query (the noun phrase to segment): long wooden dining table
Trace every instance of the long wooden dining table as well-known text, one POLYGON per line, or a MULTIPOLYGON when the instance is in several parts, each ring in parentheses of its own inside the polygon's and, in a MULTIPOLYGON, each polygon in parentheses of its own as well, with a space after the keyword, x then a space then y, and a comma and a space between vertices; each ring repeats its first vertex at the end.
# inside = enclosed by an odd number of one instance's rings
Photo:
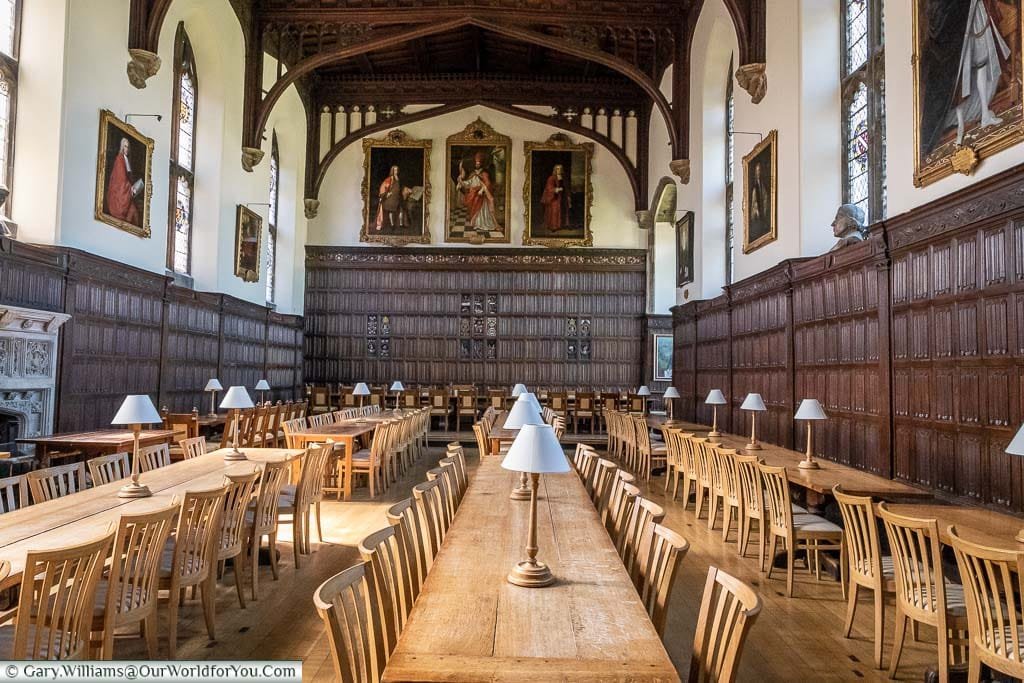
POLYGON ((223 456, 229 449, 218 450, 192 459, 182 461, 142 474, 140 479, 153 493, 152 497, 137 499, 120 498, 117 494, 127 480, 121 480, 0 515, 0 559, 11 563, 10 575, 0 585, 0 589, 18 585, 28 552, 70 545, 99 537, 109 529, 114 529, 121 514, 146 512, 166 507, 182 499, 187 491, 211 489, 223 485, 225 474, 249 472, 269 461, 292 460, 304 453, 302 449, 245 448, 248 461, 225 461, 223 456))
POLYGON ((631 681, 635 683, 679 681, 679 677, 577 474, 542 475, 538 503, 538 559, 550 565, 557 582, 545 588, 524 588, 507 583, 506 576, 516 562, 525 558, 530 503, 508 499, 520 475, 500 468, 501 458, 485 456, 470 485, 384 672, 384 682, 443 681, 631 681))
MULTIPOLYGON (((34 445, 41 468, 49 467, 51 459, 57 452, 70 452, 75 455, 82 454, 88 457, 131 451, 134 444, 134 435, 131 430, 121 429, 100 429, 84 432, 56 434, 43 436, 18 438, 16 442, 34 445)), ((176 434, 172 429, 141 430, 139 441, 140 446, 145 447, 170 442, 176 434)))

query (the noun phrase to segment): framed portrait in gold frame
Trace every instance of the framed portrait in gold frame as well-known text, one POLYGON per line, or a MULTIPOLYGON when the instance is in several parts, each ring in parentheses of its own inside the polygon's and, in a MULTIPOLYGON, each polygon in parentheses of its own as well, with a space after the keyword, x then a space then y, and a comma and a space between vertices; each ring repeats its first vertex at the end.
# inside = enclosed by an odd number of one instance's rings
POLYGON ((1024 33, 1024 14, 1021 0, 913 0, 914 134, 915 186, 922 187, 955 173, 969 175, 980 161, 1020 142, 1024 137, 1024 83, 1022 79, 1022 37, 1024 33))
POLYGON ((260 278, 260 260, 262 240, 262 217, 244 205, 237 205, 236 212, 236 226, 235 243, 234 274, 246 282, 258 282, 260 278))
POLYGON ((511 209, 510 174, 511 138, 498 132, 479 117, 462 131, 448 137, 446 141, 446 207, 445 242, 477 244, 510 242, 509 218, 511 209))
POLYGON ((744 198, 743 203, 743 253, 749 253, 777 239, 777 130, 771 130, 743 159, 744 198))
POLYGON ((524 245, 538 245, 555 247, 592 246, 591 217, 593 197, 592 174, 592 161, 595 147, 594 143, 575 143, 564 133, 556 133, 542 143, 524 142, 525 168, 524 197, 525 217, 524 245))
POLYGON ((94 218, 98 220, 140 237, 147 238, 151 237, 150 212, 152 193, 152 162, 154 142, 129 124, 120 120, 110 110, 101 110, 99 126, 94 218))
POLYGON ((363 140, 364 157, 363 202, 363 218, 359 241, 370 243, 381 243, 397 246, 413 243, 429 243, 428 210, 430 198, 430 166, 431 140, 416 140, 397 128, 381 138, 367 138, 363 140))

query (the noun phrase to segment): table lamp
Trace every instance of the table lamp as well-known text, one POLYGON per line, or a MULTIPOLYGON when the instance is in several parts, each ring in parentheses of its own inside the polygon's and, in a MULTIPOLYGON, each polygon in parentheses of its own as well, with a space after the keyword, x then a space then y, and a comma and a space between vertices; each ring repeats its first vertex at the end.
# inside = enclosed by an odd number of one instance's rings
MULTIPOLYGON (((1017 432, 1005 450, 1007 454, 1018 456, 1024 456, 1024 425, 1017 432)), ((1020 543, 1024 543, 1024 527, 1018 531, 1015 540, 1020 543)))
MULTIPOLYGON (((502 428, 513 430, 519 430, 526 425, 541 425, 545 424, 540 411, 536 406, 536 398, 528 392, 520 395, 512 407, 502 428)), ((512 490, 510 496, 511 500, 529 500, 531 495, 527 474, 523 472, 518 486, 512 490)))
POLYGON ((131 475, 131 483, 125 485, 118 491, 118 497, 125 498, 134 498, 147 497, 153 495, 148 487, 139 483, 140 473, 139 450, 139 444, 141 425, 146 424, 161 423, 162 419, 148 395, 127 395, 111 423, 115 425, 130 425, 133 433, 133 453, 131 475))
POLYGON ((513 388, 511 395, 513 398, 517 398, 523 393, 527 392, 525 385, 521 383, 516 383, 513 388))
POLYGON ((720 405, 726 405, 727 402, 722 391, 718 389, 712 389, 706 397, 705 404, 713 406, 713 421, 712 430, 708 433, 708 437, 720 437, 721 433, 718 431, 717 416, 717 407, 720 405))
POLYGON ((240 418, 240 410, 255 407, 246 389, 241 386, 231 386, 226 393, 220 405, 222 409, 234 410, 232 417, 234 426, 233 433, 233 449, 222 457, 226 461, 238 461, 247 460, 245 454, 238 449, 240 418))
POLYGON ((641 385, 637 391, 637 395, 643 397, 643 412, 645 416, 647 414, 648 404, 649 399, 651 395, 650 388, 646 385, 641 385))
POLYGON ((396 392, 395 403, 395 408, 397 411, 400 407, 400 395, 405 389, 404 385, 399 381, 394 381, 390 387, 390 391, 396 392))
POLYGON ((530 392, 524 392, 519 396, 520 400, 524 395, 527 401, 533 406, 538 414, 543 414, 543 409, 539 401, 534 393, 530 392))
POLYGON ((674 416, 673 405, 673 399, 677 399, 681 397, 678 391, 674 386, 670 386, 665 391, 663 395, 663 400, 665 404, 669 420, 672 420, 674 416))
POLYGON ((528 538, 526 547, 527 559, 518 563, 508 575, 507 580, 512 584, 525 587, 540 587, 549 585, 554 582, 554 577, 547 565, 537 560, 537 493, 540 474, 570 472, 570 465, 550 425, 524 424, 501 465, 503 469, 528 473, 530 480, 530 510, 528 538))
POLYGON ((827 416, 824 412, 818 400, 814 399, 803 399, 793 419, 807 421, 807 441, 806 446, 805 459, 798 464, 798 467, 802 469, 818 469, 819 465, 813 458, 813 453, 812 446, 813 442, 812 435, 812 426, 814 421, 822 420, 826 420, 827 416))
POLYGON ((264 392, 272 390, 268 383, 266 379, 261 379, 256 385, 253 389, 260 392, 260 403, 264 403, 264 392))
POLYGON ((216 416, 215 406, 216 392, 224 390, 218 379, 214 378, 211 378, 206 385, 204 389, 205 392, 210 392, 211 396, 210 401, 211 401, 210 405, 211 407, 210 414, 211 418, 216 416))
POLYGON ((371 393, 366 383, 362 382, 358 382, 353 391, 353 396, 359 396, 359 407, 362 408, 363 406, 363 397, 369 395, 371 393))
POLYGON ((749 393, 740 407, 741 410, 751 411, 751 434, 750 441, 745 447, 746 450, 761 450, 761 446, 758 441, 756 435, 756 421, 758 412, 762 412, 767 410, 760 394, 756 393, 749 393))

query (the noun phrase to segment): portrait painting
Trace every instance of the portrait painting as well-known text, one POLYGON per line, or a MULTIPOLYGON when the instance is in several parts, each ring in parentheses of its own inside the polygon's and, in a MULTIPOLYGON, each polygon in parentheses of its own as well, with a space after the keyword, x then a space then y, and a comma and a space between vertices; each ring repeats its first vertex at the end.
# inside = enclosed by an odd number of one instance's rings
POLYGON ((509 137, 498 133, 479 118, 462 131, 447 138, 446 145, 447 188, 446 199, 446 241, 476 244, 491 243, 508 243, 510 239, 508 220, 510 211, 509 168, 511 141, 509 137))
POLYGON ((590 224, 593 195, 591 174, 594 143, 574 144, 568 136, 558 133, 542 143, 525 142, 525 180, 524 189, 525 223, 524 244, 559 247, 580 246, 591 246, 593 242, 590 224))
POLYGON ((393 130, 380 139, 364 138, 363 223, 360 236, 362 242, 383 243, 397 246, 412 243, 429 243, 428 208, 430 195, 429 174, 429 159, 432 141, 411 139, 402 130, 393 130))
POLYGON ((664 334, 654 334, 654 381, 672 381, 673 342, 673 336, 664 334))
POLYGON ((262 228, 262 217, 243 205, 238 205, 236 209, 235 254, 234 274, 246 282, 258 282, 260 277, 260 263, 262 228))
POLYGON ((110 111, 102 110, 100 116, 95 207, 95 219, 141 237, 150 237, 150 208, 152 193, 152 161, 154 142, 129 124, 120 120, 110 111))
POLYGON ((743 204, 744 225, 743 244, 743 253, 749 253, 777 239, 777 131, 773 130, 743 158, 744 199, 743 204))
POLYGON ((681 287, 694 282, 694 212, 686 211, 682 217, 676 222, 676 245, 677 287, 681 287))
POLYGON ((915 186, 923 186, 954 173, 970 174, 978 162, 1020 141, 1022 134, 1022 0, 914 0, 913 17, 914 22, 915 186))

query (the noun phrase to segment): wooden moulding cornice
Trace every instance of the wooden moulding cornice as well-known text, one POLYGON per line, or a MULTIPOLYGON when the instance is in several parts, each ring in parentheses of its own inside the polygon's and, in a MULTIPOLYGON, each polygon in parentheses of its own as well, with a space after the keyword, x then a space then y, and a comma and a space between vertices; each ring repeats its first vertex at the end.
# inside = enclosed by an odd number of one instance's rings
POLYGON ((221 294, 222 299, 221 304, 221 310, 225 313, 255 320, 261 320, 266 321, 269 310, 266 306, 242 300, 230 295, 225 294, 221 294))
POLYGON ((698 300, 693 302, 697 317, 722 310, 728 310, 730 306, 730 297, 728 291, 712 299, 702 300, 698 300))
POLYGON ((697 316, 697 312, 696 301, 691 301, 686 303, 677 305, 670 308, 672 315, 674 324, 679 325, 691 323, 695 321, 697 316))
POLYGON ((485 248, 412 248, 399 250, 391 248, 306 246, 306 270, 323 268, 376 269, 383 268, 413 270, 462 270, 468 268, 479 270, 529 270, 646 272, 646 254, 645 250, 609 249, 485 248))
POLYGON ((734 305, 748 299, 752 299, 789 288, 791 284, 791 266, 795 260, 784 260, 771 268, 744 279, 726 287, 730 300, 734 305))
POLYGON ((68 264, 67 253, 59 247, 26 243, 0 237, 0 257, 9 258, 32 265, 66 272, 68 264))
POLYGON ((291 328, 299 329, 303 329, 303 317, 298 315, 278 313, 274 311, 270 311, 268 315, 268 323, 291 328))
POLYGON ((648 331, 655 332, 660 332, 671 331, 673 326, 673 315, 657 314, 648 314, 646 317, 646 324, 648 331))
POLYGON ((221 301, 221 295, 217 293, 203 292, 198 291, 185 287, 178 286, 172 282, 167 285, 165 297, 167 301, 186 303, 192 302, 206 306, 212 309, 219 308, 221 301))
POLYGON ((171 282, 171 278, 165 275, 154 273, 76 249, 64 247, 68 256, 68 265, 67 278, 70 283, 83 280, 96 281, 120 287, 132 288, 162 299, 167 285, 171 282))

